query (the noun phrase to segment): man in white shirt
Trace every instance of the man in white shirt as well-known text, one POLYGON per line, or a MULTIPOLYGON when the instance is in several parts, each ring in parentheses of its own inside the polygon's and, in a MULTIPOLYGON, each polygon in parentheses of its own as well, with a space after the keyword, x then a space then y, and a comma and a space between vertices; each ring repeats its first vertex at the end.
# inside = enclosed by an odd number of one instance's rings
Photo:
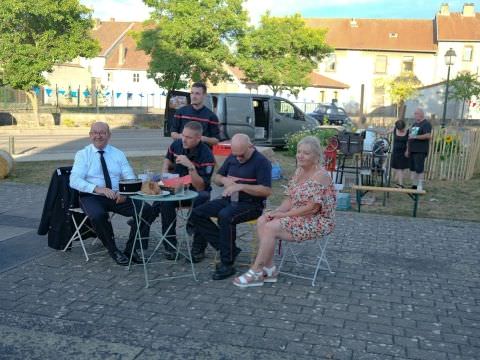
MULTIPOLYGON (((131 200, 127 200, 124 196, 118 194, 120 179, 135 179, 135 174, 123 152, 108 144, 111 134, 108 124, 101 122, 97 122, 92 125, 89 135, 92 143, 76 153, 75 159, 70 177, 70 186, 80 192, 80 204, 83 210, 90 220, 99 238, 117 264, 122 265, 128 265, 130 255, 133 250, 132 261, 142 263, 141 259, 136 250, 132 249, 136 230, 135 221, 131 228, 129 239, 123 253, 116 247, 112 225, 109 221, 108 213, 112 212, 129 217, 134 216, 134 208, 131 200)), ((141 238, 145 239, 143 247, 146 248, 150 229, 149 225, 154 218, 152 208, 145 203, 142 216, 148 223, 142 223, 140 227, 141 238)), ((142 205, 138 204, 137 209, 142 205)))

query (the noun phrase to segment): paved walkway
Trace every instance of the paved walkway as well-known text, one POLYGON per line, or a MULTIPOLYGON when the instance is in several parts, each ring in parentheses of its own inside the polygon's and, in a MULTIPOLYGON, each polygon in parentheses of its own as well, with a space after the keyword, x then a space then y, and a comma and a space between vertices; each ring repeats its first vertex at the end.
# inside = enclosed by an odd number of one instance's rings
MULTIPOLYGON (((229 281, 211 281, 210 277, 212 256, 198 267, 200 281, 196 283, 188 278, 158 282, 145 290, 141 268, 128 272, 101 253, 86 264, 79 247, 66 254, 45 248, 46 239, 35 235, 46 188, 0 182, 0 359, 349 359, 424 359, 441 360, 480 359, 480 223, 379 216, 349 212, 338 214, 338 224, 329 249, 329 256, 335 275, 322 273, 315 289, 306 281, 282 276, 277 284, 268 284, 260 288, 243 290, 233 287, 229 281)), ((162 274, 170 271, 172 265, 160 264, 155 272, 162 274)), ((125 228, 125 219, 115 217, 121 234, 125 228)), ((174 265, 177 270, 185 265, 174 265)))

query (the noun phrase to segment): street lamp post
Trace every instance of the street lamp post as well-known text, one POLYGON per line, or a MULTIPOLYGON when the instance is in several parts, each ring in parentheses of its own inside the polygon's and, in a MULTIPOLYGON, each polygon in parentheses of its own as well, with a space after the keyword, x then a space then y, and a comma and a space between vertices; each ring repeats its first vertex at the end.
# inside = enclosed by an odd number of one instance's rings
POLYGON ((445 127, 446 119, 446 115, 448 98, 449 88, 450 70, 450 66, 454 64, 456 56, 456 55, 455 51, 451 48, 445 53, 445 63, 448 67, 447 77, 446 84, 445 95, 443 111, 442 121, 441 125, 443 129, 445 127))

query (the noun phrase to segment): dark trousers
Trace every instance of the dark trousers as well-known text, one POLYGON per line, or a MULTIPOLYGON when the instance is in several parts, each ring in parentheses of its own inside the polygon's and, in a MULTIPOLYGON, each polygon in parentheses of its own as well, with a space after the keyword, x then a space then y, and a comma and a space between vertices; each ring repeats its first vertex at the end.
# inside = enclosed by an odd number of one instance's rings
MULTIPOLYGON (((154 219, 160 214, 161 215, 162 229, 162 233, 165 234, 167 240, 175 247, 177 242, 176 237, 176 208, 184 206, 191 206, 191 200, 186 201, 178 202, 179 201, 158 202, 154 202, 153 205, 154 219)), ((210 192, 206 191, 201 191, 198 193, 198 197, 193 200, 193 206, 194 208, 206 202, 210 199, 210 192)), ((174 249, 166 242, 164 242, 164 246, 167 251, 173 251, 174 249)))
MULTIPOLYGON (((128 199, 124 202, 120 204, 116 204, 115 200, 109 199, 103 196, 89 195, 84 195, 80 197, 80 205, 90 220, 97 235, 111 255, 117 249, 113 230, 108 213, 111 212, 128 217, 133 217, 135 212, 132 201, 135 201, 135 206, 139 212, 141 207, 141 202, 134 200, 128 199)), ((142 239, 142 245, 145 250, 148 246, 148 240, 151 222, 153 221, 153 211, 150 205, 145 203, 143 210, 142 217, 148 223, 142 222, 140 225, 140 232, 142 239)), ((128 241, 125 248, 126 252, 130 253, 132 249, 137 227, 135 222, 131 227, 128 241)), ((140 245, 138 242, 135 247, 137 249, 140 245)))
POLYGON ((256 219, 262 214, 263 208, 262 203, 240 202, 232 204, 228 199, 223 198, 210 201, 194 209, 190 220, 194 228, 194 239, 192 247, 192 252, 204 252, 208 243, 217 250, 220 250, 221 262, 227 265, 232 265, 234 261, 234 250, 236 247, 236 226, 237 224, 256 219), (218 226, 209 218, 217 217, 218 226))

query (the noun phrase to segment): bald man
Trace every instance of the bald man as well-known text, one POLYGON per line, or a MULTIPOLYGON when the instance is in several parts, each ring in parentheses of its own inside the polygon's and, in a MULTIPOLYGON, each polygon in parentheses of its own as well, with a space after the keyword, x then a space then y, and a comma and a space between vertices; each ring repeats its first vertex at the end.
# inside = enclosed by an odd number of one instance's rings
POLYGON ((409 131, 409 138, 407 144, 407 149, 405 156, 409 158, 412 184, 412 188, 415 188, 419 190, 423 190, 424 172, 424 166, 426 158, 428 154, 429 142, 431 138, 432 128, 431 124, 425 119, 425 115, 423 109, 417 108, 414 113, 415 121, 414 123, 409 131))
MULTIPOLYGON (((136 221, 132 223, 129 239, 123 253, 119 251, 116 245, 112 226, 110 222, 108 213, 112 212, 129 217, 134 216, 134 208, 132 202, 118 193, 120 179, 132 179, 136 177, 124 153, 109 144, 111 134, 108 124, 101 122, 97 122, 92 125, 89 133, 91 144, 76 153, 74 162, 70 177, 70 187, 79 191, 79 199, 80 205, 92 224, 98 237, 102 242, 115 262, 120 265, 128 265, 130 256, 133 251, 132 262, 142 263, 141 258, 133 248, 133 244, 136 232, 136 221)), ((148 224, 153 220, 153 211, 149 205, 145 204, 143 211, 143 217, 148 223, 142 223, 140 229, 141 237, 145 239, 143 248, 146 248, 150 228, 148 224)), ((137 208, 142 207, 139 202, 137 208)))
POLYGON ((265 205, 267 197, 271 195, 271 164, 269 160, 255 149, 247 135, 243 134, 236 134, 231 141, 231 153, 217 173, 214 180, 217 185, 224 187, 222 198, 212 200, 195 208, 190 219, 194 229, 194 239, 192 247, 192 258, 195 263, 203 260, 205 256, 205 250, 208 243, 214 248, 220 251, 221 263, 216 269, 212 276, 214 280, 224 279, 235 274, 234 262, 241 250, 236 245, 236 225, 240 223, 255 219, 261 215, 265 205), (211 217, 217 218, 217 224, 211 221, 211 217))

